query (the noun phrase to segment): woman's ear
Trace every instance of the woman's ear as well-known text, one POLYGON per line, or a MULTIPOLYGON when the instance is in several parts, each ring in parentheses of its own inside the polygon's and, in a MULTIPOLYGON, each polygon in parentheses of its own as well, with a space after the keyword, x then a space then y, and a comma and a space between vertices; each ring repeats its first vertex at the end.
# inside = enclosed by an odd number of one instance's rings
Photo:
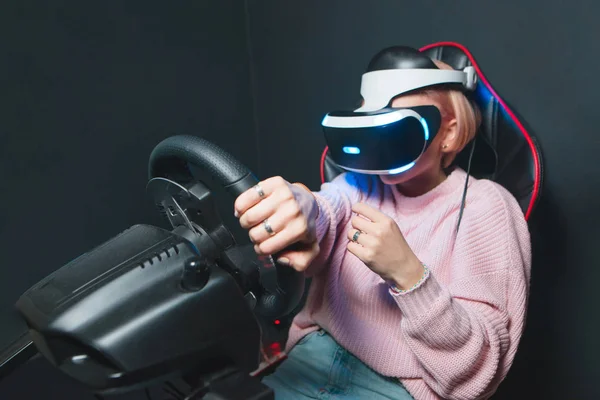
POLYGON ((442 133, 441 142, 442 164, 444 168, 447 168, 454 159, 454 155, 460 151, 459 146, 460 146, 459 139, 457 118, 452 118, 445 124, 444 129, 442 133))
POLYGON ((447 122, 443 128, 441 144, 443 154, 444 153, 450 153, 458 151, 458 145, 459 147, 458 138, 458 126, 456 118, 453 118, 447 122))

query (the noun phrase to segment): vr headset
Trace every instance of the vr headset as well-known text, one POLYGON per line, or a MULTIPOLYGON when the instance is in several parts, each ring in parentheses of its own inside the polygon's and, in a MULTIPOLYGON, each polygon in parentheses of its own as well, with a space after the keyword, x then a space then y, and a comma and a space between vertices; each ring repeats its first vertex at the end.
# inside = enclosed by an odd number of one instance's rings
POLYGON ((331 159, 343 169, 364 174, 390 175, 404 172, 412 168, 434 139, 441 125, 441 113, 435 105, 428 105, 403 108, 392 108, 391 104, 394 98, 420 89, 442 85, 465 91, 472 91, 476 88, 477 76, 473 66, 467 66, 463 71, 439 69, 431 59, 417 50, 409 47, 396 46, 382 50, 371 60, 366 73, 362 75, 361 92, 364 102, 361 107, 353 111, 336 111, 328 113, 321 122, 331 159))

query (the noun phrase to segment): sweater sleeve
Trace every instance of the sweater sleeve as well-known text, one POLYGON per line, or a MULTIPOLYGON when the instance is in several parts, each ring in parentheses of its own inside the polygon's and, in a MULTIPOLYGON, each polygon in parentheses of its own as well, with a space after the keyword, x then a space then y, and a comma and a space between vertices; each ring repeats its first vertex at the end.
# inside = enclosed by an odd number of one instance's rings
POLYGON ((464 217, 455 242, 450 276, 443 279, 448 283, 442 285, 433 272, 419 288, 403 296, 393 296, 403 314, 402 331, 406 341, 426 372, 423 380, 440 396, 447 399, 477 399, 491 395, 506 375, 513 361, 523 329, 527 305, 531 262, 531 255, 529 231, 522 212, 514 198, 509 193, 489 182, 479 182, 486 186, 480 197, 467 204, 464 217))
POLYGON ((349 173, 346 172, 338 176, 330 182, 325 183, 321 186, 321 190, 313 193, 317 201, 319 212, 316 223, 317 237, 320 247, 320 253, 307 269, 304 274, 308 277, 312 277, 322 271, 324 266, 327 265, 335 244, 336 240, 340 234, 340 228, 346 225, 352 217, 352 204, 359 200, 360 196, 361 185, 365 184, 357 174, 349 173))

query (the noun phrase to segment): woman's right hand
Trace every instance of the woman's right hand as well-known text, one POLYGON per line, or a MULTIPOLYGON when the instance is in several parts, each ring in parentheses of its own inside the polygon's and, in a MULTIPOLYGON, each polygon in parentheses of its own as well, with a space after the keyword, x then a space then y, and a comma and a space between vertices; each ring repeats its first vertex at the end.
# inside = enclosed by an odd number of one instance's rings
POLYGON ((288 265, 298 271, 304 271, 319 254, 319 246, 316 234, 316 218, 318 214, 318 205, 312 193, 279 177, 273 177, 260 182, 259 186, 264 194, 262 197, 256 187, 250 189, 240 195, 236 200, 234 206, 236 215, 239 219, 241 226, 249 231, 249 236, 254 245, 255 252, 260 255, 269 254, 277 254, 277 262, 288 265), (269 225, 272 233, 267 230, 269 225))

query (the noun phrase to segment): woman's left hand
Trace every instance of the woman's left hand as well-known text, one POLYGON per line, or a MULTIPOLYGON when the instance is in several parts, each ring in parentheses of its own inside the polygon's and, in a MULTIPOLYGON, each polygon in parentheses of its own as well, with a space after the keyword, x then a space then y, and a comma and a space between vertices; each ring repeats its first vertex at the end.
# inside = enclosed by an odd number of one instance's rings
POLYGON ((353 216, 351 221, 353 228, 348 231, 348 250, 366 264, 371 270, 379 275, 386 281, 395 283, 399 289, 408 289, 418 282, 423 275, 424 269, 422 264, 410 248, 395 221, 378 210, 363 203, 353 204, 352 211, 359 215, 353 216), (352 241, 357 231, 359 231, 357 242, 352 241))

